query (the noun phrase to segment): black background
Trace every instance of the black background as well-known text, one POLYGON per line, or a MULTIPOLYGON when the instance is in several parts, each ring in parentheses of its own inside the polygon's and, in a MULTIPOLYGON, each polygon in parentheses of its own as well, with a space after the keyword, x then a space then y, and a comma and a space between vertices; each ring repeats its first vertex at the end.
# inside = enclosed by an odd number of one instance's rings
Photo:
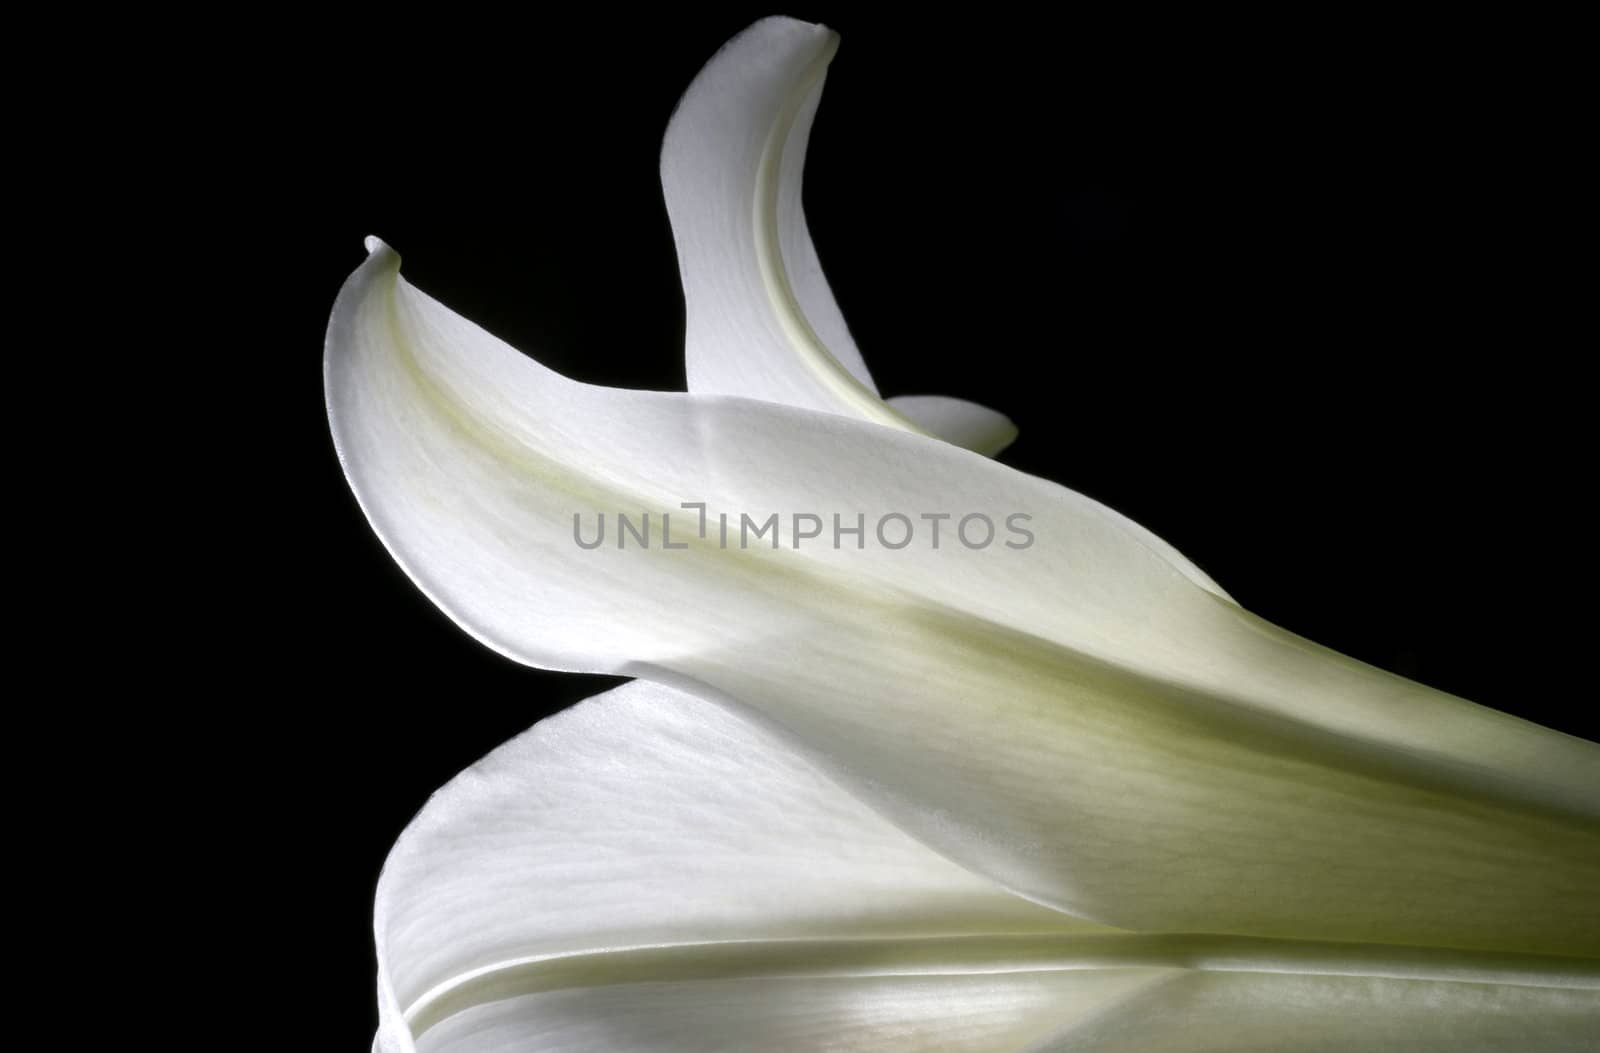
MULTIPOLYGON (((825 269, 882 392, 955 394, 1004 410, 1022 431, 1003 461, 1102 499, 1177 545, 1250 609, 1303 635, 1435 687, 1595 738, 1586 674, 1586 626, 1563 602, 1589 558, 1584 421, 1573 409, 1582 342, 1566 327, 1582 293, 1571 259, 1577 197, 1566 76, 1539 28, 1318 20, 1107 24, 1084 16, 1024 17, 998 10, 907 21, 815 6, 792 11, 843 33, 812 141, 804 200, 825 269)), ((251 829, 294 911, 328 1047, 363 1048, 373 1024, 369 901, 385 851, 432 789, 529 723, 617 681, 525 670, 472 643, 410 586, 368 531, 335 462, 322 407, 320 355, 327 310, 370 232, 398 248, 410 281, 547 364, 585 381, 681 390, 682 301, 656 171, 660 136, 680 92, 721 42, 764 11, 640 16, 599 8, 558 22, 368 27, 346 38, 309 27, 243 74, 212 58, 210 74, 230 92, 227 118, 193 123, 194 163, 174 178, 212 237, 261 274, 222 307, 259 347, 231 395, 266 408, 249 503, 266 536, 232 583, 262 635, 234 653, 226 691, 242 699, 265 687, 277 700, 251 709, 250 746, 261 756, 251 829)))

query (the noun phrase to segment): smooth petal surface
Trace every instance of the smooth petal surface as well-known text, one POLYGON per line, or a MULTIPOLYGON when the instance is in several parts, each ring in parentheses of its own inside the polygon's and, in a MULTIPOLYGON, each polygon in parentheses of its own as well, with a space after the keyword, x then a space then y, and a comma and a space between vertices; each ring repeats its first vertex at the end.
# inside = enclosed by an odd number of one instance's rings
POLYGON ((1014 424, 1002 414, 972 402, 943 396, 898 396, 887 400, 891 406, 925 431, 960 446, 988 456, 998 454, 1016 438, 1017 430, 1014 424))
POLYGON ((1600 1027, 1600 991, 1543 987, 1354 977, 1192 972, 1172 975, 1141 990, 1106 1013, 1072 1024, 1028 1053, 1404 1053, 1500 1053, 1515 1049, 1531 1053, 1579 1053, 1592 1049, 1600 1027))
POLYGON ((1600 955, 1598 748, 1353 662, 1265 623, 1215 595, 1125 520, 1081 496, 927 437, 770 403, 593 388, 554 375, 400 281, 396 256, 380 245, 342 292, 329 331, 327 374, 330 417, 345 471, 374 527, 405 570, 451 617, 502 653, 535 665, 637 674, 682 684, 736 711, 760 715, 807 757, 918 840, 1028 898, 1119 928, 1600 955), (896 549, 873 543, 792 547, 787 516, 810 511, 873 523, 892 513, 950 512, 943 545, 896 549), (573 514, 655 513, 656 545, 580 549, 573 541, 573 514), (966 512, 1027 516, 1036 544, 969 549, 951 536, 966 512), (721 514, 784 517, 776 547, 717 543, 721 514), (685 550, 662 550, 659 515, 685 500, 706 503, 712 529, 700 539, 673 520, 685 550))
POLYGON ((703 699, 638 680, 543 722, 467 770, 434 796, 396 844, 380 880, 375 925, 387 1007, 379 1052, 629 1050, 964 1050, 1198 1048, 1258 1048, 1249 1042, 1290 1041, 1308 1024, 1325 1039, 1396 1040, 1444 1042, 1476 1019, 1486 1037, 1518 1025, 1537 1051, 1600 1020, 1600 963, 1576 975, 1565 961, 1233 938, 1142 936, 1099 927, 1025 902, 939 857, 883 820, 792 752, 782 737, 703 699), (1168 1029, 1175 1014, 1206 1026, 1168 1029))
POLYGON ((555 986, 670 979, 691 967, 708 968, 730 951, 770 972, 816 960, 815 940, 849 946, 868 940, 880 959, 889 941, 1013 933, 1105 932, 1103 928, 1030 904, 943 859, 872 813, 763 730, 715 705, 659 685, 637 680, 549 719, 487 756, 436 794, 397 842, 380 879, 375 924, 386 1004, 385 1051, 406 1050, 406 1010, 420 1032, 477 1004, 555 986), (685 947, 675 959, 645 949, 685 947))
POLYGON ((421 1053, 594 1053, 599 1050, 638 1053, 747 1053, 758 1049, 795 1053, 999 1053, 1022 1050, 1053 1028, 1099 1011, 1165 975, 1155 969, 950 976, 897 976, 771 977, 693 982, 643 983, 542 993, 482 1006, 448 1021, 418 1043, 421 1053))
POLYGON ((826 71, 839 39, 827 28, 783 17, 758 21, 725 45, 690 85, 670 123, 662 146, 661 175, 685 290, 687 379, 691 392, 743 396, 856 417, 899 428, 924 431, 986 453, 999 452, 1015 435, 1015 428, 1000 413, 972 406, 987 418, 974 434, 972 413, 911 416, 881 399, 826 281, 806 224, 801 197, 803 165, 826 71))

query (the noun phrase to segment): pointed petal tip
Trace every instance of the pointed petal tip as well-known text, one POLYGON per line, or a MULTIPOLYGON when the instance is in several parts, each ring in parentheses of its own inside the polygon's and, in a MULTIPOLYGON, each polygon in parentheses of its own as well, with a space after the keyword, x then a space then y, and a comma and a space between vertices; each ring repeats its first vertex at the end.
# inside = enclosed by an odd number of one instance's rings
POLYGON ((808 32, 814 35, 838 38, 838 33, 822 22, 811 22, 784 15, 774 15, 757 20, 749 28, 765 27, 782 28, 794 32, 808 32))
POLYGON ((797 53, 805 49, 824 65, 830 64, 839 46, 840 34, 821 22, 810 22, 787 16, 769 16, 754 22, 724 45, 723 52, 754 49, 775 44, 791 53, 797 53))
POLYGON ((368 235, 362 240, 368 255, 358 273, 381 273, 386 271, 398 273, 401 260, 400 255, 386 242, 376 235, 368 235))
POLYGON ((374 235, 368 235, 363 240, 364 246, 369 255, 369 260, 375 257, 381 257, 387 260, 397 267, 400 259, 399 254, 386 242, 374 235))

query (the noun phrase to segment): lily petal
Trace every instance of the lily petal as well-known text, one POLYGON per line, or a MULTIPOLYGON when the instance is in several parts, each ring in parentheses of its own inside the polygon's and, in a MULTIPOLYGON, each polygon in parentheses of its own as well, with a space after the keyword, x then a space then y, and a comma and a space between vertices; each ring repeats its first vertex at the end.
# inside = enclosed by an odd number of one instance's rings
POLYGON ((1023 1049, 1051 1030, 1099 1011, 1165 976, 1160 970, 1132 969, 1108 971, 1058 971, 1001 975, 787 976, 688 982, 637 983, 546 992, 485 1005, 448 1020, 417 1043, 421 1053, 591 1053, 596 1050, 636 1053, 746 1053, 751 1050, 822 1051, 829 1053, 981 1053, 1023 1049))
POLYGON ((891 406, 925 431, 960 446, 988 456, 993 456, 1007 447, 1017 436, 1017 427, 1004 415, 975 403, 944 396, 898 396, 887 400, 891 406))
POLYGON ((491 646, 527 664, 655 677, 767 720, 808 756, 916 839, 1027 898, 1120 928, 1595 955, 1600 945, 1600 747, 1437 692, 1337 655, 1266 623, 1205 590, 1122 519, 1089 499, 938 441, 837 416, 755 401, 604 389, 573 383, 541 367, 399 280, 397 256, 379 244, 340 295, 330 327, 326 365, 330 420, 347 475, 377 533, 417 584, 454 619, 491 646), (863 517, 948 511, 953 493, 973 512, 1025 514, 1039 541, 1024 550, 945 543, 940 549, 864 547, 718 546, 715 531, 682 550, 574 546, 574 511, 677 510, 678 501, 704 501, 711 518, 809 510, 863 517))
POLYGON ((1004 447, 1016 431, 1002 415, 985 409, 985 426, 973 435, 971 415, 932 414, 918 420, 882 400, 825 279, 804 216, 800 191, 806 150, 827 67, 839 42, 836 34, 822 26, 777 17, 760 20, 727 43, 692 82, 669 125, 662 148, 661 177, 677 248, 686 301, 686 367, 691 392, 737 395, 852 416, 905 430, 924 431, 961 445, 977 440, 990 454, 1004 447))
MULTIPOLYGON (((434 795, 393 848, 379 883, 375 925, 387 1014, 380 1049, 402 1051, 410 1037, 483 1004, 555 988, 670 980, 694 968, 719 979, 735 964, 780 975, 845 961, 885 969, 890 961, 934 972, 951 937, 1112 931, 1029 903, 945 860, 875 815, 780 743, 775 735, 700 698, 637 680, 548 719, 490 754, 434 795)), ((971 939, 953 941, 971 960, 971 939)), ((561 1017, 540 1012, 547 1028, 561 1017)))
POLYGON ((560 956, 609 952, 621 957, 643 945, 943 936, 979 933, 1109 931, 1022 900, 944 860, 868 810, 755 725, 691 695, 638 680, 551 718, 498 749, 436 794, 398 842, 386 865, 378 896, 378 938, 398 1001, 410 1007, 456 994, 473 978, 560 956))
POLYGON ((1579 1053, 1591 1049, 1600 1024, 1600 992, 1590 989, 1353 977, 1248 973, 1189 972, 1172 975, 1139 991, 1107 1012, 1066 1026, 1055 1036, 1030 1048, 1029 1053, 1244 1053, 1344 1053, 1351 1050, 1375 1053, 1497 1053, 1512 1049, 1541 1053, 1579 1053))
POLYGON ((1484 1038, 1517 1026, 1542 1050, 1600 1020, 1600 963, 1574 975, 1570 961, 1220 937, 1144 936, 1101 927, 1027 903, 951 863, 904 835, 797 756, 780 736, 700 698, 638 680, 543 722, 485 758, 436 793, 398 841, 380 880, 375 923, 386 1012, 379 1052, 512 1050, 991 1049, 1193 1048, 1196 1021, 1213 1048, 1290 1048, 1297 1032, 1359 1039, 1358 1048, 1384 1048, 1374 1038, 1443 1043, 1473 1020, 1484 1038), (1162 1029, 1181 1010, 1182 1030, 1162 1029))

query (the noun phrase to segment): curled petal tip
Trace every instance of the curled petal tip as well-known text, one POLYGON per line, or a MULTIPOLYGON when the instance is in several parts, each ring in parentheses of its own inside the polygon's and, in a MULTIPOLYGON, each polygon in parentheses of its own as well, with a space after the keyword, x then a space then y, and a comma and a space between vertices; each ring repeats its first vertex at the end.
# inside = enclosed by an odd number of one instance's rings
POLYGON ((364 238, 364 246, 369 254, 365 265, 368 270, 375 268, 379 271, 392 271, 397 273, 400 265, 400 256, 390 245, 377 236, 370 235, 364 238))
POLYGON ((766 25, 798 31, 808 31, 818 35, 825 35, 836 39, 839 34, 822 22, 811 22, 801 19, 797 19, 790 16, 774 15, 759 20, 749 28, 753 29, 757 26, 766 25))

